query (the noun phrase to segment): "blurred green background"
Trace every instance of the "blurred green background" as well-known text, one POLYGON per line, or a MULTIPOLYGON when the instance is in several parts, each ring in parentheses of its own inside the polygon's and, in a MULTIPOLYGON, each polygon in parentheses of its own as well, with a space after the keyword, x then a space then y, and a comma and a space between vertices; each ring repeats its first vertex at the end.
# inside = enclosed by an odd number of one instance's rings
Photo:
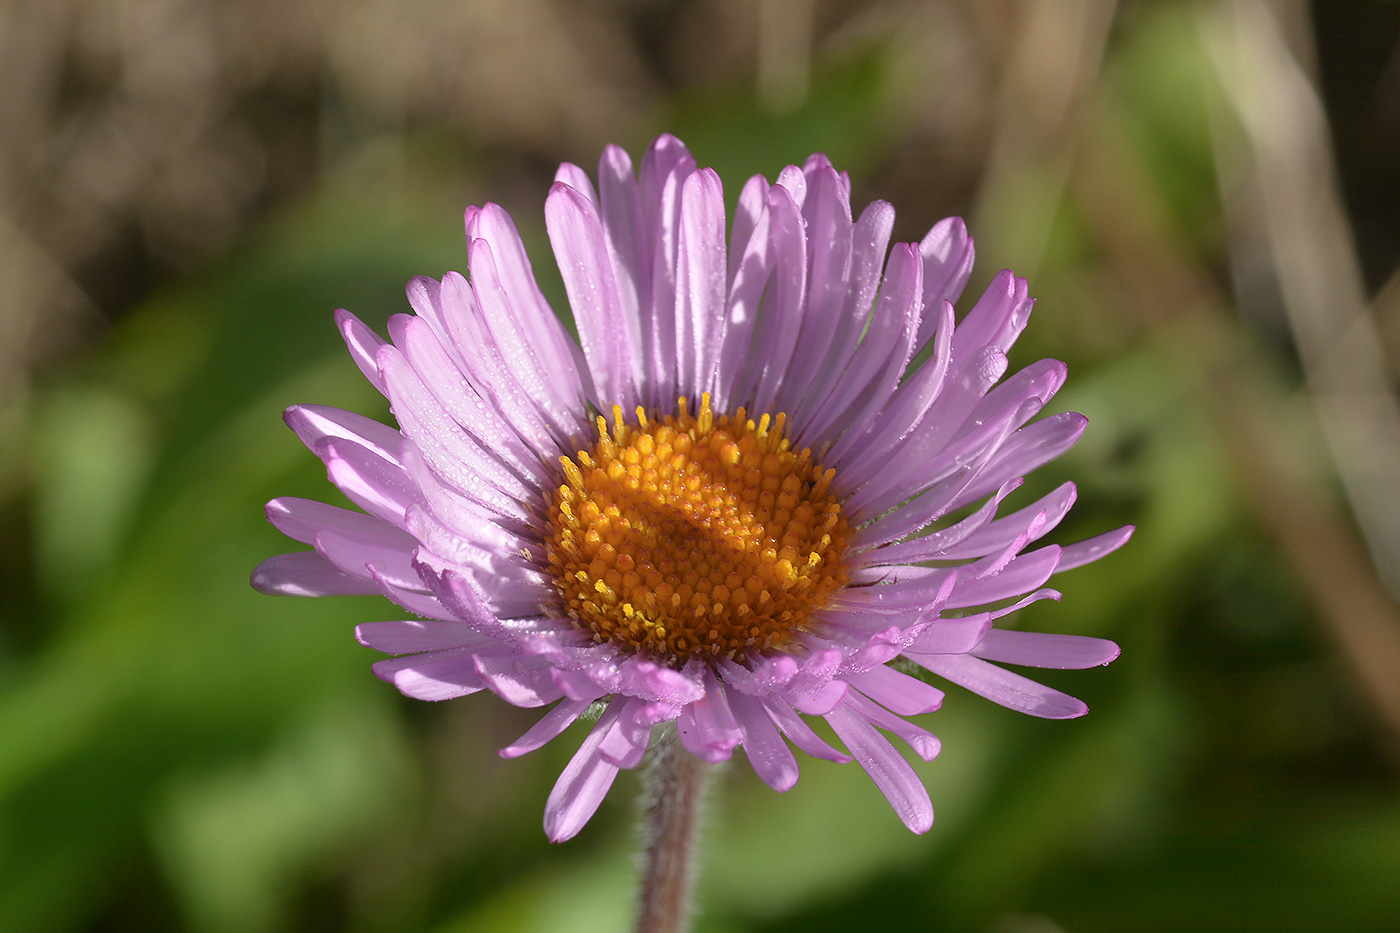
POLYGON ((434 705, 408 701, 372 677, 351 626, 400 614, 378 599, 277 600, 252 593, 247 574, 261 558, 292 548, 261 516, 276 494, 335 499, 320 465, 280 423, 285 405, 317 401, 388 417, 339 344, 330 311, 347 306, 376 328, 401 309, 406 278, 464 268, 461 209, 493 199, 513 212, 556 307, 564 305, 543 232, 543 197, 559 160, 592 168, 607 141, 639 154, 657 131, 674 131, 723 176, 731 204, 745 178, 823 150, 851 174, 858 208, 877 196, 896 205, 898 239, 918 239, 938 217, 962 213, 978 241, 977 291, 1005 265, 1029 276, 1039 305, 1012 365, 1054 355, 1072 368, 1058 405, 1090 416, 1084 441, 1017 495, 1021 503, 1071 477, 1082 491, 1059 542, 1136 521, 1139 535, 1116 556, 1061 578, 1065 601, 1023 612, 1025 627, 1114 637, 1125 651, 1111 668, 1045 676, 1094 707, 1086 719, 1054 724, 1019 716, 953 688, 943 710, 924 718, 946 749, 921 771, 939 816, 929 835, 909 835, 859 768, 806 760, 798 788, 779 797, 738 762, 721 776, 704 835, 696 931, 875 930, 1382 930, 1400 926, 1400 422, 1394 394, 1400 369, 1400 6, 1392 3, 726 0, 350 0, 340 3, 215 0, 14 0, 0 17, 0 837, 0 929, 22 931, 610 931, 629 927, 637 779, 627 773, 579 839, 552 847, 540 828, 544 799, 582 729, 519 761, 495 757, 535 716, 485 695, 434 705))

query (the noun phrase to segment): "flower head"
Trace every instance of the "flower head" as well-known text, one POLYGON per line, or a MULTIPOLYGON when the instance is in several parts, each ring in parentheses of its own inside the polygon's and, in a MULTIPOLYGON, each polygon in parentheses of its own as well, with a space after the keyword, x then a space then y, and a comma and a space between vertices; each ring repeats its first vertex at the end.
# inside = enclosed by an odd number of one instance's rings
POLYGON ((373 670, 408 696, 433 701, 489 690, 514 705, 551 708, 501 755, 513 758, 547 744, 598 703, 602 710, 547 801, 544 828, 555 841, 573 837, 593 814, 619 771, 640 763, 655 726, 674 721, 684 748, 711 762, 742 748, 759 778, 783 792, 799 779, 793 748, 832 761, 858 760, 912 831, 927 831, 934 816, 927 792, 887 732, 928 761, 940 750, 937 738, 905 717, 938 709, 943 691, 890 665, 896 657, 1010 708, 1052 719, 1083 715, 1083 703, 996 664, 1072 669, 1109 663, 1119 648, 1104 639, 1019 632, 995 624, 1032 601, 1060 596, 1044 586, 1053 574, 1094 560, 1126 542, 1130 526, 1069 546, 1031 546, 1060 523, 1076 496, 1071 483, 1005 516, 997 510, 1028 473, 1070 448, 1086 424, 1073 412, 1031 421, 1065 381, 1064 364, 1046 359, 1005 378, 1008 352, 1032 308, 1025 281, 1004 270, 957 323, 953 307, 970 275, 974 247, 960 219, 938 222, 920 244, 889 244, 894 209, 878 200, 852 219, 849 180, 820 155, 744 186, 727 236, 720 178, 672 136, 659 137, 635 174, 627 153, 609 146, 600 161, 598 189, 579 167, 562 165, 546 203, 546 223, 580 339, 576 343, 543 297, 512 219, 495 204, 465 212, 470 279, 454 273, 409 283, 411 314, 391 317, 387 343, 345 310, 338 326, 359 368, 390 401, 398 430, 350 412, 309 405, 288 409, 287 420, 360 512, 290 497, 271 501, 267 515, 283 533, 316 549, 270 558, 253 572, 262 592, 296 595, 381 593, 418 618, 360 625, 359 641, 392 656, 373 670), (803 717, 824 717, 847 751, 828 745, 803 717))

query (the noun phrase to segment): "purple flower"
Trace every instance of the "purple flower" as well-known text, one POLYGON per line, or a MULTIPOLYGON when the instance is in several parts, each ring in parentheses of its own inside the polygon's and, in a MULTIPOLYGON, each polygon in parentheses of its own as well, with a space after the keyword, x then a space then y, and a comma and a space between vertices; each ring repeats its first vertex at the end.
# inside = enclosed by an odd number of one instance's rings
POLYGON ((799 779, 792 746, 816 758, 860 762, 910 830, 926 832, 934 816, 926 790, 887 732, 927 761, 939 752, 938 738, 904 718, 938 709, 944 692, 905 671, 916 666, 1012 709, 1052 719, 1083 715, 1085 704, 997 665, 1076 669, 1109 663, 1120 649, 1104 639, 1010 631, 994 623, 1032 602, 1061 595, 1044 586, 1053 574, 1100 558, 1128 540, 1130 526, 1070 546, 1033 545, 1060 523, 1076 496, 1070 483, 1006 516, 996 513, 1025 475, 1070 448, 1086 425, 1078 413, 1033 419, 1065 381, 1065 364, 1046 359, 1005 378, 1007 353, 1033 308, 1025 281, 1004 270, 956 325, 954 307, 973 266, 973 244, 959 218, 941 220, 920 243, 889 246, 894 210, 878 200, 852 220, 849 179, 821 155, 744 185, 727 238, 720 177, 697 164, 679 139, 658 137, 636 173, 621 148, 604 151, 597 190, 581 168, 563 164, 546 203, 546 223, 580 337, 576 343, 542 296, 512 219, 496 204, 465 212, 470 277, 416 278, 407 289, 413 313, 391 317, 388 344, 345 310, 336 319, 356 364, 391 403, 398 430, 347 411, 308 405, 290 407, 285 418, 360 512, 293 497, 268 503, 269 519, 288 536, 315 548, 268 559, 252 575, 259 591, 287 595, 382 594, 419 618, 360 625, 358 640, 393 657, 373 670, 408 696, 433 701, 489 690, 514 705, 551 708, 501 755, 512 758, 543 746, 596 706, 601 712, 548 799, 543 823, 551 840, 572 838, 594 813, 619 771, 639 764, 656 726, 674 721, 684 748, 710 762, 725 760, 740 746, 760 779, 784 792, 799 779), (847 751, 828 745, 802 716, 824 717, 847 751))

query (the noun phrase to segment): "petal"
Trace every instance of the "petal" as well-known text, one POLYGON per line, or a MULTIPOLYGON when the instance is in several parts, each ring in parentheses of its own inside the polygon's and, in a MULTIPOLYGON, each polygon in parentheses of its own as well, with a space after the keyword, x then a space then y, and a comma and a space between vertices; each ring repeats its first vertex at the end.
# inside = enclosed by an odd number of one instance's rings
POLYGON ((253 570, 250 581, 253 588, 266 595, 301 596, 357 595, 378 595, 380 591, 371 579, 364 575, 349 574, 340 569, 317 551, 304 551, 280 555, 264 560, 253 570))
MULTIPOLYGON (((882 200, 869 204, 854 225, 847 290, 841 312, 841 319, 820 372, 838 374, 845 371, 861 342, 878 294, 895 216, 892 206, 882 200)), ((823 380, 828 384, 815 386, 798 403, 792 418, 795 424, 808 424, 814 412, 822 411, 836 380, 823 380)))
POLYGON ((901 716, 915 715, 935 711, 941 706, 944 696, 942 691, 925 682, 883 664, 847 678, 850 684, 871 699, 901 716))
POLYGON ((837 174, 828 163, 818 164, 807 174, 808 192, 803 208, 809 254, 806 302, 797 344, 777 401, 778 408, 791 414, 808 394, 812 384, 829 372, 823 365, 838 332, 845 332, 843 313, 851 268, 853 226, 849 201, 837 174))
POLYGON ((362 445, 390 462, 399 462, 403 438, 398 430, 356 413, 320 405, 294 405, 284 411, 284 420, 308 448, 314 452, 318 444, 327 439, 346 439, 362 445))
POLYGON ((922 656, 930 654, 960 654, 970 651, 979 644, 991 628, 992 620, 990 613, 980 613, 957 618, 938 619, 922 629, 906 649, 902 655, 923 665, 922 656))
POLYGON ((510 704, 523 707, 536 707, 545 705, 561 698, 563 691, 552 678, 552 667, 547 660, 517 656, 499 656, 479 654, 474 659, 474 664, 483 684, 494 693, 510 704))
POLYGON ((644 233, 643 250, 650 269, 650 292, 641 292, 641 332, 644 337, 648 364, 648 385, 653 397, 646 400, 651 407, 669 409, 678 395, 676 347, 676 261, 681 194, 685 181, 696 169, 695 161, 682 142, 667 133, 655 140, 643 158, 638 179, 644 233))
POLYGON ((849 445, 844 457, 829 456, 823 461, 843 473, 848 473, 855 477, 858 484, 868 472, 881 470, 895 449, 923 419, 941 391, 949 363, 954 314, 952 305, 946 301, 930 309, 925 308, 925 320, 938 320, 930 358, 891 394, 889 401, 867 428, 860 432, 860 439, 849 445))
POLYGON ((772 275, 760 304, 747 359, 736 381, 730 400, 732 407, 746 403, 753 414, 776 413, 776 401, 796 345, 804 312, 807 275, 807 240, 800 209, 786 188, 776 185, 770 189, 767 200, 770 228, 769 247, 772 251, 772 275))
POLYGON ((594 205, 598 205, 598 199, 591 180, 585 171, 573 163, 563 162, 557 169, 554 179, 556 183, 566 185, 574 189, 594 205))
POLYGON ((605 760, 621 768, 632 768, 640 764, 648 746, 653 724, 652 712, 645 701, 631 698, 625 702, 617 720, 599 745, 599 754, 605 760))
POLYGON ((1034 301, 1029 298, 1026 279, 1015 276, 1010 270, 1001 270, 989 285, 983 295, 960 323, 954 335, 953 352, 955 361, 968 357, 987 347, 996 348, 1005 354, 1027 323, 1034 301))
POLYGON ((547 800, 544 815, 544 827, 549 840, 562 843, 577 834, 594 814, 609 790, 619 770, 617 766, 606 761, 598 753, 598 748, 617 716, 624 701, 615 699, 595 725, 560 776, 547 800))
POLYGON ((739 196, 732 221, 727 280, 727 287, 732 290, 739 270, 740 261, 751 247, 760 217, 766 209, 766 194, 769 186, 763 174, 756 174, 748 179, 739 196))
POLYGON ((302 543, 313 544, 316 533, 324 528, 342 529, 366 534, 383 533, 392 536, 398 529, 377 518, 355 511, 341 508, 317 501, 295 497, 279 497, 268 502, 265 509, 269 521, 282 533, 302 543))
POLYGON ((423 383, 397 348, 390 346, 380 352, 380 366, 385 375, 395 416, 430 468, 457 493, 499 514, 523 519, 525 515, 520 504, 532 491, 486 451, 453 420, 423 383))
POLYGON ((943 479, 973 467, 979 471, 979 479, 974 479, 980 488, 987 485, 980 481, 980 472, 987 463, 994 461, 1009 436, 1039 412, 1044 404, 1039 398, 1009 398, 996 411, 987 413, 980 422, 969 422, 969 430, 958 432, 951 439, 940 431, 938 452, 933 454, 929 443, 934 439, 930 434, 901 448, 899 466, 884 470, 853 495, 850 500, 852 510, 879 513, 907 499, 909 495, 943 479))
POLYGON ((683 184, 677 254, 677 357, 680 394, 692 399, 714 390, 719 363, 726 312, 726 272, 725 216, 722 185, 718 175, 709 168, 694 172, 683 184))
POLYGON ((539 748, 560 735, 584 713, 589 709, 593 701, 564 698, 542 717, 523 735, 512 744, 499 750, 500 757, 508 759, 521 756, 539 748))
POLYGON ((407 697, 428 701, 438 701, 472 694, 481 691, 485 686, 476 671, 472 649, 455 649, 377 661, 371 667, 376 676, 392 684, 407 697))
POLYGON ((736 691, 728 696, 732 711, 744 734, 742 746, 753 770, 767 785, 780 792, 786 792, 796 784, 799 776, 798 763, 764 706, 758 699, 736 691))
POLYGON ((506 211, 494 204, 488 203, 470 217, 467 227, 467 238, 484 240, 490 247, 501 286, 506 290, 514 316, 513 321, 542 359, 547 372, 556 382, 556 386, 566 399, 573 399, 577 393, 588 394, 587 387, 581 384, 582 368, 581 349, 566 330, 538 287, 530 261, 515 225, 506 211))
POLYGON ((932 806, 926 790, 911 766, 865 718, 842 705, 824 717, 887 799, 899 817, 911 831, 922 834, 931 828, 934 816, 932 806))
POLYGON ((1007 563, 1004 569, 980 579, 972 579, 955 587, 946 604, 949 609, 977 606, 1028 593, 1044 584, 1057 567, 1062 552, 1058 546, 1050 545, 1039 549, 1021 554, 1007 563))
POLYGON ((789 739, 803 752, 809 756, 841 764, 850 762, 852 757, 826 743, 787 703, 776 697, 769 697, 760 701, 781 731, 789 739))
POLYGON ((637 405, 636 387, 642 375, 640 322, 626 317, 597 205, 575 189, 556 182, 546 200, 546 225, 574 315, 584 355, 599 397, 595 400, 602 408, 617 404, 630 413, 637 405))
MULTIPOLYGON (((919 245, 924 274, 924 306, 933 308, 941 301, 956 302, 968 280, 973 267, 975 253, 972 240, 961 217, 948 217, 935 224, 919 245)), ((931 322, 925 321, 919 332, 918 344, 922 346, 932 333, 931 322)))
MULTIPOLYGON (((584 409, 584 390, 557 318, 541 297, 538 304, 533 297, 539 293, 531 275, 529 282, 521 281, 521 273, 498 261, 492 243, 480 237, 469 244, 472 293, 496 347, 515 381, 506 391, 515 392, 517 386, 523 400, 532 402, 553 429, 555 438, 565 439, 575 428, 584 409)), ((499 235, 518 240, 513 225, 499 235)), ((512 252, 512 245, 501 246, 506 253, 512 252)))
POLYGON ((726 317, 715 388, 715 407, 722 412, 738 406, 733 400, 736 396, 745 397, 751 386, 751 379, 745 374, 743 386, 737 384, 748 358, 762 298, 771 276, 776 255, 770 244, 771 217, 767 207, 766 184, 761 176, 755 176, 741 194, 729 256, 730 267, 726 317), (757 200, 756 212, 749 221, 745 213, 746 199, 757 200), (740 233, 740 219, 753 224, 742 239, 740 233))
POLYGON ((1120 655, 1121 649, 1112 641, 1093 637, 992 629, 971 653, 981 658, 991 661, 1043 668, 1064 669, 1082 669, 1109 664, 1120 655))
POLYGON ((1115 530, 1066 546, 1063 550, 1062 558, 1057 568, 1057 572, 1075 568, 1094 561, 1116 550, 1127 542, 1135 531, 1135 526, 1127 525, 1115 530))
MULTIPOLYGON (((868 566, 897 564, 944 558, 947 553, 960 558, 970 553, 977 558, 998 546, 1004 546, 1000 535, 988 539, 993 546, 975 551, 963 543, 985 530, 1002 500, 1025 481, 1021 478, 1016 478, 1004 484, 994 495, 975 512, 956 524, 909 540, 872 549, 867 552, 868 566)), ((858 532, 857 546, 865 544, 858 532)))
POLYGON ((863 717, 873 725, 890 732, 903 740, 925 761, 931 761, 941 752, 941 742, 935 735, 893 713, 867 698, 858 694, 851 694, 845 705, 852 711, 863 717))
POLYGON ((936 674, 998 704, 1013 710, 1042 718, 1063 719, 1079 717, 1088 712, 1088 706, 1079 700, 967 654, 955 654, 913 658, 922 666, 936 674))
POLYGON ((995 456, 980 469, 974 482, 952 497, 951 506, 955 508, 976 500, 999 486, 1009 478, 1028 475, 1039 467, 1057 458, 1076 443, 1087 425, 1087 419, 1078 413, 1066 412, 1047 417, 1019 429, 1001 445, 995 456))
POLYGON ((640 189, 631 159, 622 148, 610 144, 603 150, 598 169, 600 214, 614 264, 619 297, 624 315, 640 322, 641 350, 644 356, 646 379, 643 400, 649 402, 648 392, 655 386, 659 361, 651 356, 651 319, 641 311, 645 305, 649 311, 651 300, 651 253, 644 226, 640 189))
POLYGON ((315 452, 325 462, 329 480, 355 504, 380 520, 387 530, 403 529, 405 511, 416 499, 416 490, 400 464, 389 461, 363 446, 348 440, 329 439, 318 442, 315 452))
POLYGON ((363 623, 355 628, 356 639, 367 647, 389 654, 400 655, 456 648, 482 649, 497 644, 495 640, 481 633, 468 623, 453 621, 425 620, 407 620, 363 623))
POLYGON ((316 550, 347 574, 371 576, 371 572, 377 573, 397 586, 407 589, 425 589, 413 567, 413 545, 405 545, 402 539, 374 533, 365 534, 343 530, 323 529, 317 533, 315 541, 316 550))
MULTIPOLYGON (((542 474, 540 461, 557 455, 558 448, 543 414, 531 400, 541 392, 523 387, 477 316, 473 313, 470 340, 460 341, 470 349, 459 352, 466 370, 454 362, 441 338, 421 318, 397 317, 390 322, 398 349, 411 368, 412 374, 410 385, 421 385, 431 396, 435 407, 450 416, 459 432, 469 435, 482 450, 489 469, 498 470, 496 463, 503 464, 520 476, 536 479, 542 474)), ((475 304, 475 298, 460 296, 470 287, 459 275, 444 276, 442 293, 475 304)), ((401 372, 403 368, 390 360, 388 371, 401 372)), ((395 396, 396 385, 389 384, 391 403, 395 396)))
POLYGON ((377 350, 384 342, 375 332, 347 310, 339 309, 335 313, 335 322, 354 361, 368 381, 382 394, 387 394, 375 361, 377 350))
POLYGON ((712 672, 706 671, 705 676, 706 693, 703 697, 686 706, 677 719, 677 726, 682 743, 686 749, 707 761, 714 763, 729 759, 733 749, 743 739, 743 734, 730 709, 725 693, 712 672))
POLYGON ((920 298, 922 270, 911 244, 897 244, 891 252, 879 299, 855 354, 820 410, 814 413, 808 431, 803 434, 805 444, 835 432, 838 424, 844 432, 831 453, 838 458, 860 435, 877 412, 886 405, 912 354, 921 310, 920 298))
MULTIPOLYGON (((1035 537, 1039 538, 1057 526, 1067 513, 1077 497, 1077 491, 1074 483, 1066 482, 1051 493, 1027 507, 989 523, 964 540, 935 552, 929 552, 929 559, 975 559, 1006 545, 1017 536, 1025 532, 1033 520, 1044 514, 1035 537)), ((1063 569, 1063 554, 1058 569, 1063 569)))

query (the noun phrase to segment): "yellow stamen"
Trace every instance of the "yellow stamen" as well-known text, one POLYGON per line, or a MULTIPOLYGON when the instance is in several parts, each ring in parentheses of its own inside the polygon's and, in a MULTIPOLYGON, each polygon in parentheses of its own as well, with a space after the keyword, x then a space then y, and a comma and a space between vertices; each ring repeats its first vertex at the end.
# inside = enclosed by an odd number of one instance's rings
POLYGON ((556 586, 572 619, 592 632, 596 641, 660 656, 678 667, 693 655, 712 658, 781 646, 847 579, 843 559, 849 532, 838 502, 828 493, 835 471, 813 464, 810 450, 793 452, 785 435, 786 415, 762 415, 757 425, 741 407, 732 415, 715 415, 705 394, 695 415, 680 398, 676 415, 653 421, 638 407, 635 426, 626 422, 619 406, 612 407, 612 426, 598 416, 599 438, 592 450, 561 459, 564 479, 553 498, 547 553, 556 586))

